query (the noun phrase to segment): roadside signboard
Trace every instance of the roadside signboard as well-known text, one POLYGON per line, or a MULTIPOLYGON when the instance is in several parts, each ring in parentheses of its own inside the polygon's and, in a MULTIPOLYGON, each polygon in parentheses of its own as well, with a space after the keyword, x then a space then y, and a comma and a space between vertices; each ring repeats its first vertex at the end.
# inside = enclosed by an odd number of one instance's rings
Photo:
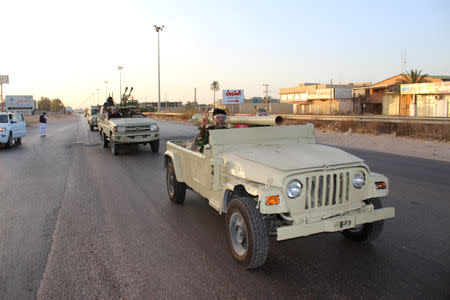
POLYGON ((7 75, 0 75, 0 84, 9 84, 9 76, 7 75))
POLYGON ((34 105, 33 96, 29 95, 9 95, 11 96, 6 95, 6 109, 9 110, 27 111, 31 111, 34 110, 34 105))
POLYGON ((401 94, 450 94, 450 82, 431 82, 427 83, 405 84, 401 84, 401 94))
POLYGON ((229 104, 240 104, 244 103, 244 91, 243 89, 240 89, 236 90, 223 90, 223 98, 222 102, 224 105, 229 104))

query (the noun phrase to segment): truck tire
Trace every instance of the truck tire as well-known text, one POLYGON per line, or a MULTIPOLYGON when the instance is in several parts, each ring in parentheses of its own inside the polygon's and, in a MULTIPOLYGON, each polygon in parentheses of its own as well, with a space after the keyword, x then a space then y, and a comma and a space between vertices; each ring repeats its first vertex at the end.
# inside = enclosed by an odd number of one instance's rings
POLYGON ((12 144, 12 135, 10 131, 9 136, 7 142, 5 145, 6 148, 11 148, 12 144))
POLYGON ((256 203, 254 199, 247 197, 233 199, 228 207, 226 217, 226 226, 227 242, 232 254, 233 258, 247 269, 254 269, 263 265, 268 257, 269 249, 269 238, 265 222, 256 207, 256 203))
POLYGON ((15 142, 16 145, 20 145, 22 142, 22 141, 21 137, 20 137, 16 139, 15 142))
POLYGON ((102 132, 100 132, 100 135, 103 147, 106 148, 108 147, 108 141, 105 134, 102 132))
POLYGON ((172 160, 170 158, 167 163, 166 170, 166 185, 168 193, 170 200, 176 202, 174 203, 180 204, 184 203, 186 190, 186 186, 184 182, 179 182, 177 181, 175 172, 172 160))
POLYGON ((115 143, 114 140, 111 139, 110 141, 111 151, 113 155, 119 155, 119 144, 115 143))
MULTIPOLYGON (((383 230, 384 224, 384 220, 380 220, 372 223, 368 223, 360 225, 354 228, 348 229, 341 232, 347 239, 357 242, 364 243, 368 243, 374 240, 379 237, 383 230)), ((379 198, 372 198, 374 199, 365 200, 366 204, 373 204, 375 209, 378 209, 383 207, 381 202, 379 198)))
POLYGON ((92 125, 90 125, 90 131, 94 131, 94 126, 92 125))
POLYGON ((150 146, 153 153, 154 153, 158 152, 159 148, 159 138, 158 140, 152 141, 150 142, 150 146))

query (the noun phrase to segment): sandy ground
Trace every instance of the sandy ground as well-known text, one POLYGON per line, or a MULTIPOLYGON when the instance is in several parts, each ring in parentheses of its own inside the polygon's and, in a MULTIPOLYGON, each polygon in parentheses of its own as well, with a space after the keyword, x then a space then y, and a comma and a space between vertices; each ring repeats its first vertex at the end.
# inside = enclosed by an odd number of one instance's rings
POLYGON ((368 134, 351 133, 347 134, 333 131, 328 131, 324 132, 319 129, 315 130, 317 144, 318 143, 341 147, 348 147, 395 154, 429 159, 440 160, 450 162, 450 143, 431 140, 424 140, 405 137, 395 137, 392 135, 385 134, 376 136, 368 134))

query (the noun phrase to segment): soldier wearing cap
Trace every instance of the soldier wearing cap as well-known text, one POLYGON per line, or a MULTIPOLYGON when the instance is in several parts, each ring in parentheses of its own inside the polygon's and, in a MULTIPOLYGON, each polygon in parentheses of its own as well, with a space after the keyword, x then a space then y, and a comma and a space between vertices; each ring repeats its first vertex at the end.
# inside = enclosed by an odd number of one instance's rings
POLYGON ((203 152, 203 147, 209 143, 209 130, 220 129, 225 128, 226 111, 222 109, 215 108, 213 112, 213 118, 214 125, 207 126, 209 122, 209 113, 205 112, 204 118, 202 120, 201 127, 199 127, 200 132, 195 138, 193 143, 195 151, 203 152))

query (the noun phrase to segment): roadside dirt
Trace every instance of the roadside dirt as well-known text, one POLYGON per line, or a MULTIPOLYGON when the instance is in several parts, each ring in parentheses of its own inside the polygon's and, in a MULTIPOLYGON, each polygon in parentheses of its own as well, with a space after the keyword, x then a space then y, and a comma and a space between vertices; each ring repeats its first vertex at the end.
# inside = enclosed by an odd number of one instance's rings
POLYGON ((333 131, 323 131, 319 129, 315 129, 316 143, 326 144, 339 147, 349 147, 380 152, 430 159, 439 160, 450 162, 450 143, 441 141, 416 139, 408 137, 397 137, 393 135, 385 134, 376 135, 355 133, 344 133, 333 131))

